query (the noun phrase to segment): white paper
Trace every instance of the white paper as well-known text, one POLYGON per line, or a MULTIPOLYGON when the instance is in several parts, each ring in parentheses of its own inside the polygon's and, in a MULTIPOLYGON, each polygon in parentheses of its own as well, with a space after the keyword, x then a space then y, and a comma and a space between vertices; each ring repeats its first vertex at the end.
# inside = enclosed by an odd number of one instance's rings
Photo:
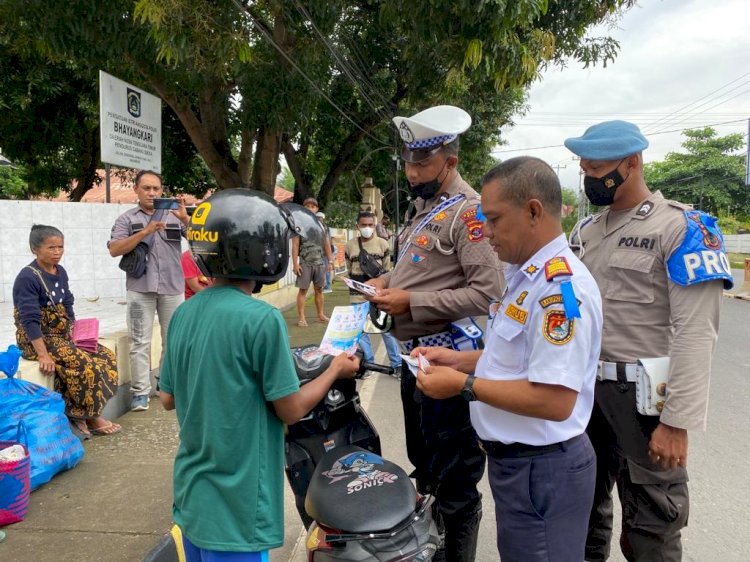
POLYGON ((414 376, 416 376, 418 370, 424 371, 426 367, 430 366, 429 362, 423 354, 419 353, 417 357, 412 357, 408 355, 401 355, 402 359, 406 362, 409 369, 414 376))
POLYGON ((363 294, 370 296, 374 296, 377 292, 376 288, 370 285, 345 277, 340 277, 348 287, 363 294))

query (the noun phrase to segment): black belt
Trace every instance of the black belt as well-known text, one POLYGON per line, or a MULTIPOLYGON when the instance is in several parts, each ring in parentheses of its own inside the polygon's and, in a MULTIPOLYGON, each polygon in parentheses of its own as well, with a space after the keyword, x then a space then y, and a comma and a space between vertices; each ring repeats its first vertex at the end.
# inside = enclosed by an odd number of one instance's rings
POLYGON ((515 443, 507 444, 497 441, 491 441, 479 440, 481 447, 488 456, 499 458, 520 458, 537 456, 549 453, 564 451, 583 436, 579 435, 565 441, 546 445, 537 446, 520 443, 515 443))

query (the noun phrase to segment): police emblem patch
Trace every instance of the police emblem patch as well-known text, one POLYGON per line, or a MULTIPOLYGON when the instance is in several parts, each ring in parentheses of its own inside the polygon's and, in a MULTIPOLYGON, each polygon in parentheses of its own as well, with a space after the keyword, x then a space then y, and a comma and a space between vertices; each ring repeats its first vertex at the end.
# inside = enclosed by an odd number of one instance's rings
POLYGON ((572 275, 573 273, 564 257, 553 257, 545 263, 545 273, 547 281, 551 281, 556 277, 562 275, 572 275))
POLYGON ((511 303, 508 306, 505 311, 505 315, 514 320, 522 324, 525 324, 528 316, 528 312, 515 306, 515 305, 511 303))
POLYGON ((426 258, 427 257, 413 252, 411 254, 411 259, 412 263, 417 264, 422 263, 426 258))
POLYGON ((443 210, 434 216, 433 219, 433 220, 437 222, 443 221, 447 216, 447 215, 443 210))
POLYGON ((477 242, 483 239, 483 222, 477 218, 477 208, 473 208, 466 211, 460 215, 461 220, 466 224, 469 242, 477 242))
POLYGON ((415 137, 413 133, 409 127, 405 122, 402 122, 399 127, 399 133, 401 138, 405 143, 409 143, 413 142, 415 137))
POLYGON ((542 326, 542 331, 546 340, 555 345, 563 345, 567 343, 572 339, 574 331, 574 319, 567 320, 564 310, 551 310, 546 312, 542 326))
POLYGON ((520 307, 522 305, 525 299, 528 295, 528 291, 522 291, 519 295, 516 300, 516 305, 517 303, 520 307))
POLYGON ((717 250, 721 249, 721 238, 708 230, 708 229, 701 219, 702 215, 699 213, 693 213, 688 215, 686 217, 696 223, 703 237, 703 242, 706 247, 711 250, 717 250))
POLYGON ((426 247, 430 238, 426 235, 420 235, 414 240, 414 244, 420 247, 426 247))

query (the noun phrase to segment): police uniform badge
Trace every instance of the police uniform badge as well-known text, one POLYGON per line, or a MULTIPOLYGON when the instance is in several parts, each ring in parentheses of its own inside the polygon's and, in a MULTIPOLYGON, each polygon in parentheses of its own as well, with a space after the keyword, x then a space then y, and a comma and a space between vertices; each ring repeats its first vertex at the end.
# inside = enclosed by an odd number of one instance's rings
POLYGON ((546 340, 555 345, 563 345, 569 342, 573 338, 574 330, 574 319, 568 319, 564 310, 555 309, 545 312, 542 328, 542 333, 546 340))
POLYGON ((523 270, 527 275, 532 276, 536 274, 539 269, 536 265, 532 264, 531 264, 524 269, 523 270))
POLYGON ((553 257, 545 263, 545 274, 547 281, 550 281, 556 277, 564 275, 570 276, 573 273, 565 257, 553 257))
POLYGON ((523 325, 526 323, 528 316, 528 311, 527 311, 516 306, 511 302, 505 310, 505 315, 519 323, 523 325))
POLYGON ((469 241, 474 242, 478 242, 484 238, 483 231, 483 223, 477 216, 477 207, 466 211, 460 215, 461 220, 464 222, 467 228, 469 241))

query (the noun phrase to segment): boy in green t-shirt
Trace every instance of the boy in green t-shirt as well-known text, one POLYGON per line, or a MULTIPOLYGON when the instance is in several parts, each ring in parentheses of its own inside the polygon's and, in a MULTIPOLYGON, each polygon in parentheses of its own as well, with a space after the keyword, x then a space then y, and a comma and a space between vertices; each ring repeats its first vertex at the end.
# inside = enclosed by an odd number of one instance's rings
POLYGON ((283 545, 283 423, 294 423, 309 412, 323 396, 336 378, 354 376, 360 362, 343 354, 335 358, 327 371, 300 389, 289 348, 286 326, 279 310, 251 296, 261 282, 271 282, 283 276, 288 258, 288 218, 271 199, 249 189, 225 190, 211 197, 193 215, 189 232, 200 228, 205 235, 189 237, 197 261, 215 281, 215 285, 196 295, 177 309, 169 326, 169 345, 166 351, 160 379, 161 400, 167 410, 175 408, 180 428, 180 442, 174 465, 174 520, 182 531, 187 560, 227 560, 248 562, 267 560, 267 550, 283 545), (258 260, 257 244, 270 250, 258 260), (262 215, 263 224, 251 219, 262 215))

